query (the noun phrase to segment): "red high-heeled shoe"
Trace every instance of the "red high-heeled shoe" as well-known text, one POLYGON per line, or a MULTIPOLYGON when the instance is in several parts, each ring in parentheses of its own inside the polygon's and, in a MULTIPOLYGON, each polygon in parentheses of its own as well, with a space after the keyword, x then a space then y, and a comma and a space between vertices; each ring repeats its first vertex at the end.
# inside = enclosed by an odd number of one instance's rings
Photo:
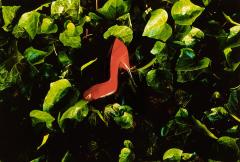
POLYGON ((90 101, 105 97, 110 95, 116 92, 118 87, 118 69, 121 68, 125 70, 129 73, 131 78, 132 78, 132 76, 130 70, 129 58, 128 54, 128 50, 126 46, 123 42, 116 38, 114 41, 111 53, 110 70, 110 79, 105 82, 97 84, 91 87, 85 91, 83 95, 84 99, 90 101))

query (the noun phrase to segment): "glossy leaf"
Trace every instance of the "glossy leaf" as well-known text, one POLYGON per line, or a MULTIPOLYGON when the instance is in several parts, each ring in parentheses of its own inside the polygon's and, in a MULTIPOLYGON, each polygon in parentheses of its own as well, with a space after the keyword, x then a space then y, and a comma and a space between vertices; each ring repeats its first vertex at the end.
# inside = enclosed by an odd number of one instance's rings
POLYGON ((40 32, 39 30, 38 34, 47 34, 56 33, 58 31, 58 27, 51 18, 45 17, 47 18, 43 18, 42 23, 40 28, 40 32))
POLYGON ((188 113, 187 109, 183 108, 180 108, 177 112, 175 116, 175 118, 184 119, 182 118, 187 118, 189 114, 188 113))
POLYGON ((223 136, 219 138, 213 148, 214 148, 214 152, 216 157, 222 161, 236 161, 238 160, 240 155, 240 151, 239 147, 237 143, 237 140, 238 139, 227 136, 223 136))
POLYGON ((80 71, 81 69, 81 72, 86 68, 92 64, 96 61, 97 61, 97 58, 94 59, 88 62, 81 66, 80 71))
POLYGON ((184 46, 193 46, 202 39, 204 38, 204 33, 199 29, 195 27, 192 27, 189 31, 188 28, 185 32, 184 30, 184 33, 178 33, 178 35, 177 35, 179 38, 178 37, 179 41, 174 41, 177 43, 184 46))
POLYGON ((166 23, 168 18, 168 16, 167 12, 163 9, 158 9, 156 10, 151 12, 151 16, 144 29, 144 31, 142 35, 151 38, 158 39, 164 41, 168 40, 169 38, 172 34, 172 30, 171 26, 166 23))
POLYGON ((71 17, 73 19, 78 20, 80 17, 81 12, 82 14, 82 7, 80 5, 80 0, 57 0, 53 2, 52 1, 51 10, 51 15, 56 16, 65 15, 71 17))
POLYGON ((32 47, 30 47, 25 50, 23 56, 24 54, 24 56, 27 60, 28 61, 33 64, 35 65, 41 63, 45 62, 44 61, 44 58, 50 54, 44 51, 39 50, 32 47))
POLYGON ((240 64, 240 58, 238 54, 238 48, 240 47, 240 43, 236 43, 234 44, 233 44, 229 46, 223 50, 225 56, 226 62, 227 63, 225 68, 224 70, 233 72, 236 71, 240 64))
POLYGON ((3 28, 5 31, 9 31, 11 30, 10 26, 12 22, 15 17, 17 12, 21 6, 2 6, 2 14, 4 22, 4 24, 3 28))
POLYGON ((154 46, 150 52, 154 55, 159 54, 160 54, 165 47, 166 45, 167 44, 160 41, 157 41, 154 45, 154 46))
POLYGON ((171 10, 171 14, 173 18, 174 19, 176 24, 181 25, 192 25, 193 22, 200 16, 204 9, 204 8, 201 7, 194 4, 189 0, 180 0, 176 2, 175 2, 171 10))
POLYGON ((126 129, 132 128, 134 127, 133 122, 133 115, 131 113, 125 112, 120 116, 118 116, 114 117, 114 120, 117 124, 121 126, 121 128, 126 129))
POLYGON ((181 160, 181 158, 183 151, 177 148, 172 148, 168 150, 164 153, 163 158, 163 160, 173 161, 176 162, 180 162, 181 160))
POLYGON ((228 112, 222 107, 215 107, 217 108, 212 108, 210 112, 206 113, 208 120, 212 122, 215 122, 219 120, 226 119, 227 116, 228 118, 228 112))
POLYGON ((30 116, 32 119, 32 124, 33 126, 37 126, 37 124, 42 123, 44 123, 45 124, 47 128, 52 129, 52 124, 55 119, 55 118, 48 113, 43 111, 37 110, 33 110, 30 112, 30 116))
POLYGON ((75 120, 79 122, 80 122, 87 116, 89 111, 88 106, 88 101, 82 100, 79 101, 65 111, 58 122, 61 129, 64 130, 65 125, 65 121, 68 119, 71 120, 75 120))
POLYGON ((177 61, 175 69, 177 72, 177 81, 182 83, 194 80, 202 73, 205 72, 210 65, 211 64, 211 60, 210 59, 205 57, 198 61, 196 58, 196 55, 192 49, 187 48, 183 48, 182 50, 181 48, 181 53, 177 61))
POLYGON ((134 127, 133 122, 132 108, 130 106, 124 105, 120 105, 116 103, 116 104, 111 105, 107 105, 105 108, 104 113, 106 117, 106 119, 113 118, 113 119, 121 128, 126 129, 132 128, 134 127))
POLYGON ((108 0, 103 6, 103 7, 98 9, 97 12, 104 16, 104 17, 108 19, 113 20, 120 16, 124 15, 124 14, 129 12, 131 4, 129 3, 132 1, 126 0, 108 0))
POLYGON ((47 134, 43 136, 43 138, 42 142, 40 146, 38 146, 37 150, 38 150, 44 145, 45 145, 49 137, 49 134, 47 134))
POLYGON ((50 84, 50 88, 44 100, 43 107, 43 111, 47 111, 47 112, 51 111, 55 104, 57 103, 66 95, 70 88, 71 87, 71 83, 66 79, 62 79, 55 81, 50 84))
POLYGON ((124 42, 124 43, 128 44, 132 41, 133 37, 133 33, 132 29, 126 26, 123 26, 115 25, 111 27, 103 34, 103 36, 106 40, 107 39, 111 36, 118 38, 124 42))
POLYGON ((64 67, 69 65, 72 64, 72 61, 69 57, 65 52, 61 51, 60 53, 59 51, 58 58, 59 61, 64 67))
POLYGON ((17 25, 14 28, 13 33, 16 38, 18 38, 24 36, 24 32, 26 31, 32 40, 36 35, 38 30, 38 26, 40 17, 40 13, 39 13, 35 11, 31 11, 23 14, 19 20, 17 25))
POLYGON ((121 151, 119 155, 119 160, 117 161, 122 162, 133 162, 135 158, 135 155, 132 149, 133 147, 133 145, 130 140, 124 140, 124 145, 125 147, 121 149, 121 151))
POLYGON ((81 46, 81 39, 80 35, 82 34, 83 30, 84 29, 80 26, 76 26, 72 23, 70 21, 67 25, 67 26, 64 32, 60 33, 59 38, 59 39, 63 44, 64 46, 68 46, 74 48, 80 48, 81 46))

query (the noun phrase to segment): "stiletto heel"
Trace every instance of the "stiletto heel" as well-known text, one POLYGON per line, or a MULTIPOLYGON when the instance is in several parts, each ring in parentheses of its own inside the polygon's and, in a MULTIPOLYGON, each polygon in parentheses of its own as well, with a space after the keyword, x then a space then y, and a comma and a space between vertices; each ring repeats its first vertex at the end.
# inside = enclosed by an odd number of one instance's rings
POLYGON ((133 78, 131 71, 130 65, 129 62, 129 57, 125 57, 127 56, 129 55, 127 55, 122 58, 121 59, 119 67, 127 71, 134 86, 136 87, 137 85, 133 78))
POLYGON ((105 82, 97 84, 91 87, 85 91, 83 95, 84 99, 90 101, 105 97, 112 94, 116 92, 118 87, 118 69, 121 68, 127 71, 129 74, 132 80, 134 85, 136 85, 136 84, 133 79, 132 75, 130 71, 130 67, 129 60, 128 52, 127 48, 123 42, 116 38, 113 45, 111 54, 110 69, 110 79, 105 82))

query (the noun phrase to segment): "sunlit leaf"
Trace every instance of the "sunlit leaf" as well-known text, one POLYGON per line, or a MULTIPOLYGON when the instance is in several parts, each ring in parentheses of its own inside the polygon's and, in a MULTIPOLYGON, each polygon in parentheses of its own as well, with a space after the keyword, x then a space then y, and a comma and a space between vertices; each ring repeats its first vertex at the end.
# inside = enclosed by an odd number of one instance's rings
POLYGON ((4 24, 3 28, 5 31, 9 31, 11 28, 9 27, 15 17, 17 12, 21 6, 2 6, 2 14, 4 22, 4 24))
POLYGON ((203 11, 205 9, 201 7, 194 4, 189 0, 180 0, 176 2, 175 2, 171 10, 171 12, 172 16, 175 21, 176 24, 183 25, 192 25, 192 24, 201 14, 203 11))
POLYGON ((103 7, 98 9, 97 12, 98 12, 106 18, 112 20, 113 20, 122 15, 128 12, 130 9, 131 4, 129 3, 132 1, 126 0, 108 0, 103 6, 103 7))
POLYGON ((217 108, 212 108, 210 112, 206 113, 207 117, 209 120, 209 121, 213 122, 224 119, 227 117, 228 117, 228 112, 222 107, 215 107, 217 108))
POLYGON ((169 160, 176 162, 180 162, 181 160, 181 158, 183 151, 177 148, 172 148, 168 150, 164 153, 163 158, 163 160, 168 160, 171 161, 169 160))
POLYGON ((23 14, 20 18, 18 24, 14 27, 13 34, 16 38, 18 38, 24 36, 24 32, 26 31, 32 40, 36 35, 38 30, 38 26, 40 17, 40 13, 39 13, 35 11, 31 11, 23 14))
POLYGON ((71 120, 75 120, 79 122, 81 122, 88 114, 89 109, 88 108, 88 101, 82 100, 79 101, 65 111, 58 122, 61 129, 64 130, 65 122, 67 119, 71 120))
POLYGON ((154 55, 161 53, 161 52, 165 47, 166 44, 160 41, 157 41, 154 45, 154 46, 150 52, 154 55))
POLYGON ((166 23, 168 18, 168 16, 167 12, 163 9, 158 9, 151 12, 151 16, 144 29, 144 31, 142 35, 151 38, 158 39, 164 41, 168 40, 169 38, 172 34, 172 30, 171 26, 166 23))
POLYGON ((64 46, 68 46, 74 48, 80 48, 81 46, 81 39, 80 35, 82 34, 83 30, 82 26, 76 26, 71 22, 70 21, 67 25, 67 26, 64 32, 60 33, 59 38, 59 39, 63 44, 64 46))
POLYGON ((32 125, 35 126, 40 123, 45 123, 47 128, 52 129, 52 124, 55 119, 55 118, 48 113, 43 111, 37 110, 33 110, 30 112, 30 116, 32 119, 32 125))
POLYGON ((80 71, 81 69, 81 72, 86 68, 92 64, 96 61, 97 61, 97 58, 94 59, 88 62, 81 66, 80 71))
POLYGON ((215 144, 214 142, 213 149, 214 149, 213 152, 214 154, 217 159, 221 159, 221 161, 237 161, 238 158, 239 160, 240 152, 239 147, 237 143, 238 138, 234 138, 226 136, 223 136, 219 138, 215 144))
POLYGON ((49 137, 49 134, 45 134, 47 135, 44 135, 42 142, 40 146, 38 146, 37 150, 38 150, 44 145, 45 145, 49 137))
POLYGON ((51 18, 45 17, 47 18, 43 18, 42 23, 40 28, 40 32, 39 30, 38 34, 47 34, 56 33, 58 31, 58 27, 51 18))
POLYGON ((117 161, 122 162, 133 162, 135 158, 135 155, 132 149, 133 147, 133 145, 131 141, 129 140, 124 140, 124 145, 125 147, 121 149, 121 151, 119 155, 119 160, 117 161))
POLYGON ((51 10, 51 15, 56 16, 65 15, 70 17, 76 20, 78 20, 79 19, 82 12, 82 8, 80 4, 80 0, 57 0, 53 2, 52 1, 51 10))
POLYGON ((127 44, 128 44, 132 41, 133 37, 133 33, 132 29, 126 26, 123 26, 115 25, 111 27, 104 33, 103 37, 106 39, 107 39, 111 36, 112 36, 116 37, 120 39, 127 44))
POLYGON ((43 107, 43 111, 47 111, 47 112, 51 111, 51 110, 54 106, 57 103, 66 95, 69 90, 71 86, 71 83, 66 79, 62 79, 55 81, 50 84, 50 88, 44 100, 43 107))

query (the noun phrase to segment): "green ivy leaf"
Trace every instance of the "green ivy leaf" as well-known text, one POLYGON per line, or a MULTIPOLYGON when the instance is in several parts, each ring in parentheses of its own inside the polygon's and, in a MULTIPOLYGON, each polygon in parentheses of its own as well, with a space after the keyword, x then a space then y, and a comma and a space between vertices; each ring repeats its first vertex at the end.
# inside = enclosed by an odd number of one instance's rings
POLYGON ((17 12, 21 6, 2 6, 2 14, 4 22, 4 26, 2 28, 6 31, 10 31, 11 29, 10 25, 15 17, 17 12))
POLYGON ((58 26, 55 24, 54 23, 53 19, 46 17, 47 18, 43 18, 42 23, 40 29, 41 30, 37 33, 40 34, 47 34, 56 33, 58 30, 58 26))
POLYGON ((124 111, 123 115, 114 117, 114 121, 119 125, 122 127, 120 128, 127 129, 132 128, 134 127, 133 122, 133 115, 131 113, 125 112, 124 111))
POLYGON ((58 59, 61 64, 65 67, 72 64, 72 61, 69 57, 65 52, 62 51, 58 53, 58 59))
POLYGON ((196 59, 196 55, 192 49, 188 48, 183 48, 182 50, 181 48, 181 53, 177 61, 175 69, 177 72, 177 81, 181 83, 182 83, 194 80, 203 72, 207 70, 207 69, 211 63, 211 61, 210 59, 205 57, 199 61, 197 60, 196 59))
POLYGON ((168 40, 169 38, 172 34, 172 30, 171 26, 166 23, 168 18, 168 16, 167 12, 163 9, 158 9, 156 10, 151 12, 151 16, 144 29, 142 36, 146 36, 150 38, 158 39, 164 41, 168 40))
POLYGON ((70 17, 75 20, 79 20, 80 16, 82 12, 82 7, 80 5, 80 0, 57 0, 53 2, 52 1, 51 10, 51 15, 55 16, 66 15, 70 17))
POLYGON ((227 65, 224 70, 233 72, 237 69, 240 64, 240 61, 237 59, 232 57, 234 56, 232 48, 225 48, 224 50, 224 54, 226 59, 227 65))
POLYGON ((63 44, 64 46, 68 46, 74 48, 80 48, 81 46, 81 39, 80 35, 82 34, 83 30, 82 26, 76 26, 72 23, 70 21, 67 25, 67 26, 64 32, 60 33, 59 38, 59 39, 63 44))
POLYGON ((163 103, 164 102, 170 98, 173 90, 173 77, 172 73, 168 70, 163 70, 153 69, 148 72, 146 76, 147 85, 149 86, 161 95, 161 99, 163 103))
POLYGON ((176 24, 181 25, 192 25, 192 24, 201 14, 203 11, 205 9, 194 4, 189 0, 180 0, 175 3, 174 4, 171 10, 171 14, 173 18, 174 19, 176 24))
POLYGON ((188 113, 187 109, 183 108, 180 108, 177 112, 175 116, 175 118, 184 119, 182 118, 187 118, 188 117, 188 113))
POLYGON ((230 137, 226 136, 223 136, 218 139, 216 144, 215 145, 214 149, 214 153, 217 158, 222 161, 237 161, 239 159, 240 155, 240 151, 239 147, 237 143, 237 139, 235 138, 230 137))
POLYGON ((129 0, 108 0, 103 6, 103 7, 98 9, 97 12, 104 16, 106 18, 112 20, 114 20, 120 16, 121 16, 129 12, 131 4, 131 1, 129 0))
POLYGON ((96 58, 92 60, 91 60, 83 65, 82 65, 80 69, 81 71, 81 72, 86 68, 92 64, 96 61, 97 61, 97 58, 96 58))
POLYGON ((211 2, 213 0, 202 0, 202 1, 204 5, 204 6, 208 6, 211 2))
POLYGON ((84 100, 81 100, 79 101, 65 111, 58 122, 61 129, 64 130, 65 122, 67 119, 79 121, 77 122, 80 122, 87 116, 89 111, 88 106, 88 101, 84 100))
POLYGON ((166 45, 167 44, 160 41, 157 41, 154 45, 154 46, 150 52, 154 55, 159 54, 162 52, 166 45))
POLYGON ((120 154, 119 155, 119 162, 133 162, 135 158, 135 155, 133 151, 132 152, 133 145, 131 141, 129 140, 124 140, 124 146, 126 146, 122 149, 121 150, 120 154))
POLYGON ((44 62, 44 58, 50 54, 44 51, 38 50, 32 47, 30 47, 26 49, 23 55, 24 55, 24 56, 27 60, 28 61, 32 64, 34 65, 39 64, 44 62))
POLYGON ((238 115, 239 117, 240 113, 240 85, 236 87, 230 89, 230 94, 228 98, 228 102, 223 106, 229 111, 229 113, 238 115))
POLYGON ((104 112, 105 115, 108 120, 111 116, 113 118, 116 123, 120 126, 122 127, 120 128, 127 129, 132 128, 134 127, 133 122, 132 108, 130 106, 124 105, 120 105, 116 103, 115 104, 109 105, 106 106, 104 112))
POLYGON ((228 117, 228 112, 222 107, 214 107, 216 108, 212 108, 210 112, 207 112, 205 113, 209 121, 214 122, 224 119, 227 117, 228 117))
POLYGON ((48 113, 43 111, 37 110, 33 110, 30 112, 30 116, 32 120, 32 124, 34 127, 38 124, 41 123, 45 123, 47 128, 50 129, 52 129, 52 124, 55 119, 55 118, 48 113))
POLYGON ((103 34, 103 36, 106 40, 107 39, 111 36, 112 36, 116 37, 120 39, 127 44, 128 44, 132 41, 133 37, 133 33, 132 29, 126 26, 123 26, 115 25, 111 27, 103 34))
POLYGON ((177 43, 181 45, 190 47, 194 46, 197 42, 204 38, 204 33, 199 29, 195 27, 192 27, 189 31, 188 29, 183 33, 178 33, 177 36, 179 40, 180 41, 175 41, 175 43, 177 43))
POLYGON ((16 38, 23 37, 25 32, 26 31, 32 40, 36 36, 38 29, 39 19, 41 14, 35 11, 31 11, 23 14, 20 18, 18 24, 14 27, 13 32, 13 34, 16 38))
POLYGON ((50 84, 50 88, 44 100, 43 107, 43 111, 47 111, 47 112, 51 111, 55 104, 59 102, 67 93, 69 90, 71 86, 71 83, 66 79, 60 79, 60 80, 53 82, 50 84))
POLYGON ((49 138, 49 134, 47 134, 43 136, 42 143, 37 147, 37 151, 38 150, 47 143, 47 142, 49 138))
POLYGON ((21 61, 23 58, 23 57, 19 51, 18 52, 17 46, 13 47, 15 48, 13 52, 12 50, 12 56, 6 60, 2 63, 0 65, 0 91, 2 91, 12 86, 21 81, 21 68, 23 68, 21 61))
POLYGON ((181 158, 183 151, 177 148, 172 148, 168 150, 164 153, 163 158, 163 160, 172 161, 176 162, 180 162, 181 160, 181 158))

